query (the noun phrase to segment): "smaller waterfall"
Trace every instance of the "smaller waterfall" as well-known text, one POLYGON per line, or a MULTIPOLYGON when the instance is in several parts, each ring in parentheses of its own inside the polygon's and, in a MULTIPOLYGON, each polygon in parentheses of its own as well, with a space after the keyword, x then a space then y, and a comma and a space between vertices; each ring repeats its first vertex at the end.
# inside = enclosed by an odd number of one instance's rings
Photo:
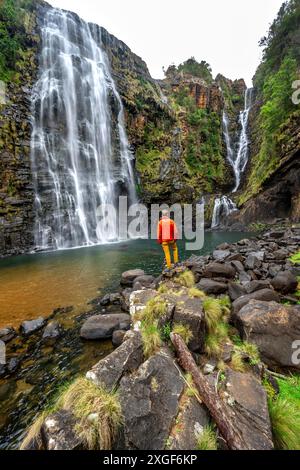
POLYGON ((226 220, 227 216, 234 211, 238 210, 237 209, 236 205, 234 203, 231 199, 224 195, 224 196, 220 197, 215 200, 213 215, 211 228, 215 228, 221 225, 222 222, 226 220))

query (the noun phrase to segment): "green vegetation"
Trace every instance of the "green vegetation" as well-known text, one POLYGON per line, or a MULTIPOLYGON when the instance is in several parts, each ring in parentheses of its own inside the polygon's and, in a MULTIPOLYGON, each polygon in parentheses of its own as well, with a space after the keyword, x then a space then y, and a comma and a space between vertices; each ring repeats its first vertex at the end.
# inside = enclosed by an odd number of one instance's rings
POLYGON ((296 253, 292 256, 289 258, 292 263, 295 264, 300 264, 300 252, 298 252, 296 253))
POLYGON ((205 61, 197 62, 196 57, 192 57, 182 63, 177 67, 174 64, 168 67, 167 71, 165 73, 166 77, 170 78, 175 76, 179 73, 182 72, 189 75, 205 80, 207 83, 211 83, 213 81, 212 70, 209 64, 205 61))
POLYGON ((176 334, 180 335, 184 342, 188 345, 192 338, 193 338, 193 334, 190 329, 189 326, 181 324, 175 324, 173 327, 173 333, 176 334))
POLYGON ((206 298, 206 294, 202 291, 194 287, 191 287, 188 292, 189 297, 191 298, 195 298, 204 299, 206 298))
POLYGON ((216 433, 213 427, 214 426, 209 425, 204 427, 202 432, 197 436, 197 443, 196 450, 202 451, 206 450, 210 451, 215 450, 217 450, 217 438, 216 433))
POLYGON ((271 26, 267 37, 261 39, 261 45, 264 49, 262 62, 258 69, 254 78, 254 83, 263 102, 258 121, 256 132, 259 137, 259 153, 253 157, 253 163, 247 187, 239 202, 243 203, 260 190, 262 184, 279 166, 283 144, 289 137, 289 127, 299 119, 300 112, 292 101, 293 90, 292 86, 294 81, 300 78, 299 72, 300 60, 299 46, 300 8, 299 0, 289 0, 282 5, 277 17, 271 26))
POLYGON ((156 354, 162 345, 161 335, 158 327, 157 324, 147 324, 142 323, 141 331, 143 343, 143 349, 145 358, 147 359, 156 354))
POLYGON ((228 314, 230 302, 229 298, 225 297, 218 299, 207 297, 203 302, 203 307, 205 314, 205 319, 207 327, 207 333, 205 341, 205 349, 207 354, 220 359, 224 343, 229 341, 229 335, 228 314))
POLYGON ((21 59, 26 54, 25 35, 25 26, 24 21, 26 14, 23 9, 30 7, 32 0, 2 0, 0 3, 0 80, 6 81, 6 82, 12 79, 16 71, 17 61, 21 59))
POLYGON ((268 397, 268 403, 274 441, 277 449, 288 450, 300 450, 300 376, 292 376, 285 379, 276 379, 279 387, 279 395, 268 380, 264 380, 264 384, 268 397))
POLYGON ((195 280, 194 275, 190 270, 186 270, 175 278, 175 282, 184 287, 191 288, 193 288, 195 284, 195 280))

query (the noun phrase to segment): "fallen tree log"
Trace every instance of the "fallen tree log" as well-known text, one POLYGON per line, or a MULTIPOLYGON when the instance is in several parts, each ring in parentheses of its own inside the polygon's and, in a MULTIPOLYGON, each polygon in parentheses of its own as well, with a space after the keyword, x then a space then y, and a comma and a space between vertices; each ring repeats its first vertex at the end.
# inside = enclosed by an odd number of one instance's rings
POLYGON ((218 428, 222 436, 231 450, 245 450, 248 448, 243 441, 238 430, 234 427, 235 419, 233 410, 226 403, 222 401, 218 394, 210 384, 198 368, 188 348, 182 339, 180 335, 172 333, 171 335, 171 339, 176 351, 179 364, 184 370, 192 375, 194 383, 198 391, 203 402, 208 409, 218 428))

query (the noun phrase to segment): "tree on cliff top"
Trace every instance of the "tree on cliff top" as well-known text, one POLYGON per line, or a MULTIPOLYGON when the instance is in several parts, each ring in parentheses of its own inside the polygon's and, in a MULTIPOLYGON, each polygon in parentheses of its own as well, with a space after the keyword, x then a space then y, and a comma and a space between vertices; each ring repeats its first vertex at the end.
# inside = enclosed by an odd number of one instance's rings
POLYGON ((212 70, 209 64, 204 60, 199 63, 194 57, 192 57, 182 63, 177 67, 173 64, 169 66, 165 73, 167 78, 171 78, 175 76, 179 73, 182 72, 204 80, 208 83, 210 83, 213 81, 212 70))

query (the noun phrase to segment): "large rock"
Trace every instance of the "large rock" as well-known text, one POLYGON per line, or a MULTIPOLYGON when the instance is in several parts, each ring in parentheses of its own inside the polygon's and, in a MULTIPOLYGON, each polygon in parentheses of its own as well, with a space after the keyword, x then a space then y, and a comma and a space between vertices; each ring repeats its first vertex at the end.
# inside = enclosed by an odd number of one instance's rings
POLYGON ((130 315, 121 313, 121 314, 95 315, 87 319, 84 323, 80 331, 80 336, 85 339, 90 340, 106 339, 111 338, 114 331, 117 330, 124 330, 129 329, 131 320, 130 315))
POLYGON ((136 278, 140 277, 145 275, 145 272, 143 270, 139 269, 133 269, 135 270, 130 270, 122 273, 120 282, 122 286, 128 287, 132 287, 136 278))
POLYGON ((147 290, 143 290, 135 291, 130 294, 129 301, 130 315, 133 316, 139 312, 144 310, 146 307, 148 301, 155 298, 158 294, 157 290, 148 289, 147 290))
POLYGON ((273 448, 271 425, 269 416, 266 392, 260 382, 251 374, 242 373, 227 369, 220 394, 232 408, 234 415, 233 429, 240 434, 245 450, 272 450, 273 448))
POLYGON ((238 298, 242 296, 246 295, 246 291, 245 287, 238 283, 234 282, 230 282, 228 285, 228 293, 231 300, 234 301, 238 298))
POLYGON ((208 425, 210 421, 210 418, 206 408, 194 397, 191 397, 186 400, 176 420, 181 425, 175 425, 168 440, 170 444, 169 443, 168 449, 173 450, 196 450, 197 440, 203 431, 204 427, 208 425))
POLYGON ((246 268, 251 270, 256 268, 260 268, 265 258, 265 253, 263 252, 252 252, 254 253, 250 253, 246 259, 245 264, 245 266, 246 268))
POLYGON ((114 351, 109 355, 97 363, 91 370, 87 372, 86 377, 97 385, 102 386, 109 390, 113 390, 119 383, 123 375, 129 372, 136 370, 143 362, 143 346, 141 336, 139 332, 128 331, 125 336, 122 344, 114 351))
POLYGON ((76 421, 74 417, 70 411, 62 410, 58 412, 51 415, 46 418, 42 427, 42 431, 43 439, 45 442, 45 446, 47 450, 74 450, 82 448, 82 442, 75 430, 76 425, 76 421))
POLYGON ((248 294, 250 294, 259 290, 268 289, 272 288, 271 287, 270 282, 266 280, 254 280, 256 281, 251 281, 245 284, 244 286, 247 293, 248 294))
POLYGON ((178 413, 179 407, 179 400, 184 388, 184 382, 173 362, 173 357, 171 357, 167 351, 161 351, 143 363, 135 374, 123 377, 120 383, 119 394, 121 402, 124 419, 123 439, 125 448, 130 450, 164 450, 166 443, 172 424, 178 413))
POLYGON ((155 280, 154 276, 148 275, 142 275, 144 276, 139 276, 134 279, 133 288, 135 290, 140 290, 143 288, 150 288, 153 284, 155 281, 155 280))
POLYGON ((225 293, 227 290, 227 284, 215 281, 211 279, 204 278, 203 277, 197 285, 197 287, 201 290, 202 290, 207 294, 216 294, 216 295, 225 293))
POLYGON ((273 301, 277 302, 281 301, 279 296, 274 290, 270 289, 261 289, 263 290, 256 291, 250 294, 245 295, 240 297, 236 300, 233 303, 233 312, 235 316, 240 310, 243 307, 251 300, 273 301))
POLYGON ((43 328, 46 322, 44 318, 42 317, 37 318, 39 319, 28 321, 24 321, 21 325, 21 332, 24 336, 28 336, 38 331, 43 328))
POLYGON ((300 306, 287 306, 274 302, 268 302, 252 300, 238 312, 236 319, 236 324, 243 338, 256 344, 260 352, 262 360, 271 366, 276 366, 294 368, 300 370, 300 365, 295 357, 295 342, 299 341, 300 335, 300 306))
POLYGON ((210 278, 219 277, 230 278, 234 278, 236 274, 236 271, 234 267, 229 264, 213 263, 209 263, 205 268, 203 274, 204 277, 210 278))
POLYGON ((61 336, 62 332, 62 326, 57 322, 55 321, 51 321, 46 327, 43 334, 43 339, 46 340, 55 339, 61 336))
POLYGON ((173 317, 173 323, 183 324, 189 327, 193 335, 193 336, 188 346, 193 351, 201 351, 204 349, 205 335, 205 317, 204 312, 202 307, 202 303, 200 299, 191 299, 187 297, 181 299, 180 296, 176 305, 175 310, 173 317))
POLYGON ((228 250, 224 250, 218 249, 213 252, 213 258, 217 261, 223 261, 231 255, 231 252, 228 250))
POLYGON ((276 290, 284 294, 294 293, 296 291, 298 284, 297 278, 289 271, 281 271, 272 279, 271 283, 275 290, 276 290))
POLYGON ((13 339, 17 334, 13 327, 7 327, 0 330, 0 340, 5 343, 7 343, 13 339))

